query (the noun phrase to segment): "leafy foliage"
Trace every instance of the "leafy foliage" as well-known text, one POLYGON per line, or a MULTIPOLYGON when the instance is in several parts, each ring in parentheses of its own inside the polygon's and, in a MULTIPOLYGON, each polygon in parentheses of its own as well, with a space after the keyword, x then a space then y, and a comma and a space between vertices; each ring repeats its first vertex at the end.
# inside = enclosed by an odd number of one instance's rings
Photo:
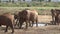
POLYGON ((55 3, 57 2, 32 2, 26 3, 28 2, 21 2, 13 3, 7 2, 9 3, 0 3, 0 7, 60 7, 60 2, 55 3))

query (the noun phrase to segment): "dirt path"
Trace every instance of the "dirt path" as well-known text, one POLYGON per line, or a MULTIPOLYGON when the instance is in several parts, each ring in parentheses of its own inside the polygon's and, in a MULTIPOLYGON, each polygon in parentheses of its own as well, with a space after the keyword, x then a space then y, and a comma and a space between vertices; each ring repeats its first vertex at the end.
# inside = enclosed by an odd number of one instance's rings
MULTIPOLYGON (((15 31, 14 34, 60 34, 60 27, 51 25, 51 26, 43 26, 43 27, 38 27, 36 28, 36 27, 33 27, 31 28, 30 26, 27 30, 26 29, 15 29, 15 31), (52 27, 51 26, 52 26, 52 27)), ((4 30, 0 29, 0 34, 11 34, 11 29, 10 30, 9 29, 7 33, 4 33, 4 30)))
POLYGON ((38 21, 40 22, 47 23, 51 23, 49 22, 53 20, 52 19, 51 15, 39 15, 38 17, 38 21))

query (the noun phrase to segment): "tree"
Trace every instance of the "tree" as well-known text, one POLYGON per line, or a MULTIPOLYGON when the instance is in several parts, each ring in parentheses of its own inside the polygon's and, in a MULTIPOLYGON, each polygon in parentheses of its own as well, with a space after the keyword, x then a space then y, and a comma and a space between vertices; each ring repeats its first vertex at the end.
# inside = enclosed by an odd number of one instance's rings
POLYGON ((14 3, 14 0, 12 0, 12 3, 14 3))
POLYGON ((45 0, 37 0, 41 2, 45 0))
POLYGON ((11 0, 8 1, 11 2, 11 0))
POLYGON ((33 0, 31 1, 35 1, 37 0, 33 0))
POLYGON ((22 0, 17 0, 20 1, 22 0))
POLYGON ((51 2, 51 0, 48 0, 48 2, 51 2))

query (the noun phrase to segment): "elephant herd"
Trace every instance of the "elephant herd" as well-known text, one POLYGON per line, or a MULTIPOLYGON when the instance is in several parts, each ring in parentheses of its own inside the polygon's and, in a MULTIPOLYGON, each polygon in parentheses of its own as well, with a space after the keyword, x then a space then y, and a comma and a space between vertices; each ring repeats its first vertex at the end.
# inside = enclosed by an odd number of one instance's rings
POLYGON ((5 13, 1 15, 0 16, 0 27, 2 25, 6 25, 6 27, 5 31, 6 33, 9 26, 12 30, 12 33, 14 33, 14 26, 16 26, 17 22, 20 26, 18 27, 21 29, 24 22, 26 23, 26 30, 28 27, 29 26, 33 27, 33 24, 36 23, 36 28, 38 25, 38 12, 35 10, 31 10, 25 9, 19 12, 18 13, 18 14, 5 13), (15 21, 16 19, 16 23, 15 21), (18 22, 19 20, 19 24, 18 22))
MULTIPOLYGON (((28 27, 28 26, 33 27, 33 24, 36 23, 36 27, 38 27, 38 12, 35 10, 24 9, 24 10, 18 12, 18 14, 5 13, 1 15, 0 16, 0 27, 2 25, 6 25, 6 27, 5 31, 6 33, 9 26, 12 30, 12 33, 14 33, 14 25, 15 27, 17 23, 18 24, 20 25, 19 28, 21 29, 24 22, 25 22, 26 26, 26 30, 28 27), (16 23, 15 21, 16 19, 16 23), (18 23, 18 21, 19 21, 19 22, 18 23)), ((58 9, 51 9, 52 19, 53 20, 53 24, 58 24, 59 26, 60 16, 60 10, 58 9)))

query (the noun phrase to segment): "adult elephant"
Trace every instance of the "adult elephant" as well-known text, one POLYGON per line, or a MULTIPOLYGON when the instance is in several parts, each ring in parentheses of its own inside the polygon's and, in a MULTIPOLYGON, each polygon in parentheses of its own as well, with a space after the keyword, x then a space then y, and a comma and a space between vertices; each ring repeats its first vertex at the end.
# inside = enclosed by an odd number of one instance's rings
POLYGON ((12 15, 9 13, 5 13, 2 15, 0 15, 0 27, 2 25, 6 25, 5 33, 6 31, 7 33, 7 29, 9 25, 10 26, 12 30, 12 33, 14 33, 14 27, 13 29, 14 21, 14 15, 12 15))
POLYGON ((32 27, 33 25, 33 23, 36 22, 36 26, 38 26, 38 14, 36 10, 23 10, 20 12, 19 12, 18 16, 19 14, 19 18, 20 28, 21 28, 23 23, 25 22, 26 24, 26 30, 28 27, 28 22, 31 26, 30 20, 32 23, 32 27))
POLYGON ((52 16, 53 24, 56 24, 58 21, 58 17, 60 13, 60 10, 58 9, 51 9, 52 16))

